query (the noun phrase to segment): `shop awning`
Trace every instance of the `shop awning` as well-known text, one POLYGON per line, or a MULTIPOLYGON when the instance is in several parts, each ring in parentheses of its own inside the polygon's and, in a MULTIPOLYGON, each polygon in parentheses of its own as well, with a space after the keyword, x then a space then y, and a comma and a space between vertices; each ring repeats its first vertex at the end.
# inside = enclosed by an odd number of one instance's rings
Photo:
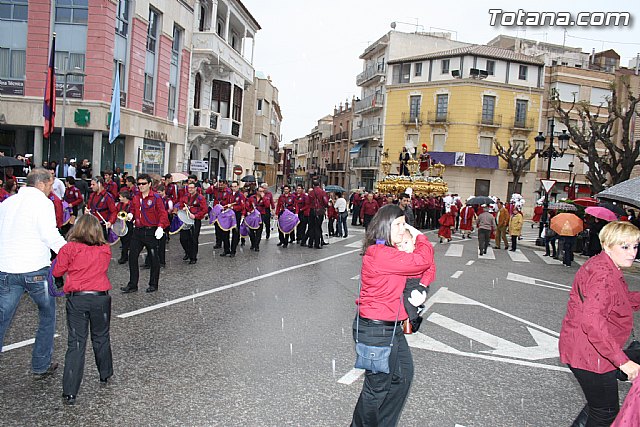
POLYGON ((364 141, 366 142, 361 142, 357 143, 354 147, 350 149, 350 154, 357 154, 361 151, 362 147, 368 142, 364 141))

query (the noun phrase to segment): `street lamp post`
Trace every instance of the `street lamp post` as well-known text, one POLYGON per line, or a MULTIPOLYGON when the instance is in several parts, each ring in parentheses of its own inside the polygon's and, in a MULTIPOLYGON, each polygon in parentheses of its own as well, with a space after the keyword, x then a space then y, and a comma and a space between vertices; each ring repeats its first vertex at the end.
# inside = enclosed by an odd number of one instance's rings
MULTIPOLYGON (((546 139, 542 132, 539 132, 539 135, 534 138, 537 155, 540 158, 547 158, 548 162, 546 175, 546 179, 549 180, 551 175, 551 164, 553 159, 563 156, 568 147, 570 136, 563 130, 562 134, 558 136, 558 146, 559 150, 556 150, 554 146, 554 140, 555 120, 552 118, 550 122, 550 129, 549 144, 547 148, 544 147, 546 139)), ((543 212, 539 226, 539 236, 536 242, 536 246, 543 246, 544 244, 542 233, 544 226, 548 224, 549 191, 545 191, 545 195, 543 207, 543 212)))
POLYGON ((572 177, 572 173, 575 166, 571 161, 568 166, 569 172, 569 177, 568 196, 569 200, 574 198, 573 190, 572 177))
POLYGON ((85 73, 79 70, 81 69, 76 66, 75 70, 66 70, 61 73, 56 73, 57 76, 63 76, 63 94, 62 117, 60 145, 60 162, 58 166, 59 174, 59 178, 64 178, 64 168, 65 146, 65 118, 66 104, 67 84, 68 76, 85 76, 85 73))

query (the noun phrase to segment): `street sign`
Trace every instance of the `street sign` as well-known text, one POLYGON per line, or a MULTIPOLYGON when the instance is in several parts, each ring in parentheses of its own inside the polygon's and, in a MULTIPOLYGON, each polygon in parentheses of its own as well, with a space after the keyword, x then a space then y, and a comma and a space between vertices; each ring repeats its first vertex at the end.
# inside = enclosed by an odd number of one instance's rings
POLYGON ((209 169, 207 160, 191 160, 190 163, 190 170, 193 172, 208 172, 209 169))
POLYGON ((557 180, 552 180, 542 179, 540 180, 542 185, 545 190, 545 192, 549 193, 552 187, 556 184, 557 180))
POLYGON ((238 165, 235 165, 233 169, 233 173, 239 176, 240 175, 242 175, 243 171, 242 166, 238 165))

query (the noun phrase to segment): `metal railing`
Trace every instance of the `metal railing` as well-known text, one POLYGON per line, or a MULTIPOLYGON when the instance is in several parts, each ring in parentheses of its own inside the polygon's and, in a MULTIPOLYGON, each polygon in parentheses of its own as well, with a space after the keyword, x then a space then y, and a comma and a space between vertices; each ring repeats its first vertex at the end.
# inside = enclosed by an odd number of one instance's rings
POLYGON ((375 64, 368 67, 361 73, 357 76, 356 81, 356 85, 360 85, 374 77, 379 76, 384 76, 386 71, 385 64, 375 64))
POLYGON ((440 112, 432 111, 428 113, 428 117, 427 119, 429 123, 445 123, 449 121, 448 118, 448 112, 440 112))
POLYGON ((369 125, 360 128, 354 129, 352 133, 352 140, 359 140, 371 137, 380 137, 381 135, 382 125, 369 125))
POLYGON ((422 113, 413 114, 408 112, 402 112, 401 117, 401 123, 405 125, 422 125, 423 121, 423 117, 422 113))
POLYGON ((380 93, 375 93, 377 94, 370 95, 361 100, 355 102, 354 111, 356 113, 360 113, 364 111, 378 108, 382 108, 384 104, 384 95, 380 93))
POLYGON ((377 168, 379 165, 379 158, 376 156, 367 156, 363 157, 359 157, 352 159, 352 168, 377 168))
POLYGON ((534 127, 534 120, 531 118, 522 120, 518 119, 514 119, 513 126, 514 129, 532 130, 534 127))
POLYGON ((482 126, 493 126, 497 127, 501 126, 502 122, 502 115, 492 115, 480 114, 478 120, 478 124, 482 126))

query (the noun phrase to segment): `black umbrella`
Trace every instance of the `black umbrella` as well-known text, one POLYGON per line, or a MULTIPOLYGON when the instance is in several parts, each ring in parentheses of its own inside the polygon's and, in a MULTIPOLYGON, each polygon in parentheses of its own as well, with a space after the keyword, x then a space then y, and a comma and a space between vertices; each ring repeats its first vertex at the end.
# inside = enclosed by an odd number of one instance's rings
POLYGON ((640 208, 640 177, 624 181, 609 188, 595 195, 599 199, 604 199, 616 201, 631 205, 640 208))
POLYGON ((324 189, 328 192, 332 192, 336 193, 338 192, 345 193, 346 191, 347 190, 338 185, 326 185, 324 189))
POLYGON ((255 183, 256 181, 255 177, 252 175, 247 175, 241 179, 242 182, 249 183, 255 183))
POLYGON ((627 212, 619 205, 609 202, 603 202, 601 201, 598 205, 598 206, 603 207, 611 211, 617 215, 618 216, 626 216, 627 212))
POLYGON ((476 196, 466 201, 466 204, 475 205, 484 205, 482 204, 490 205, 494 203, 493 199, 489 197, 485 196, 476 196))
POLYGON ((24 162, 13 157, 4 156, 0 156, 0 168, 11 167, 24 167, 25 163, 24 162))

